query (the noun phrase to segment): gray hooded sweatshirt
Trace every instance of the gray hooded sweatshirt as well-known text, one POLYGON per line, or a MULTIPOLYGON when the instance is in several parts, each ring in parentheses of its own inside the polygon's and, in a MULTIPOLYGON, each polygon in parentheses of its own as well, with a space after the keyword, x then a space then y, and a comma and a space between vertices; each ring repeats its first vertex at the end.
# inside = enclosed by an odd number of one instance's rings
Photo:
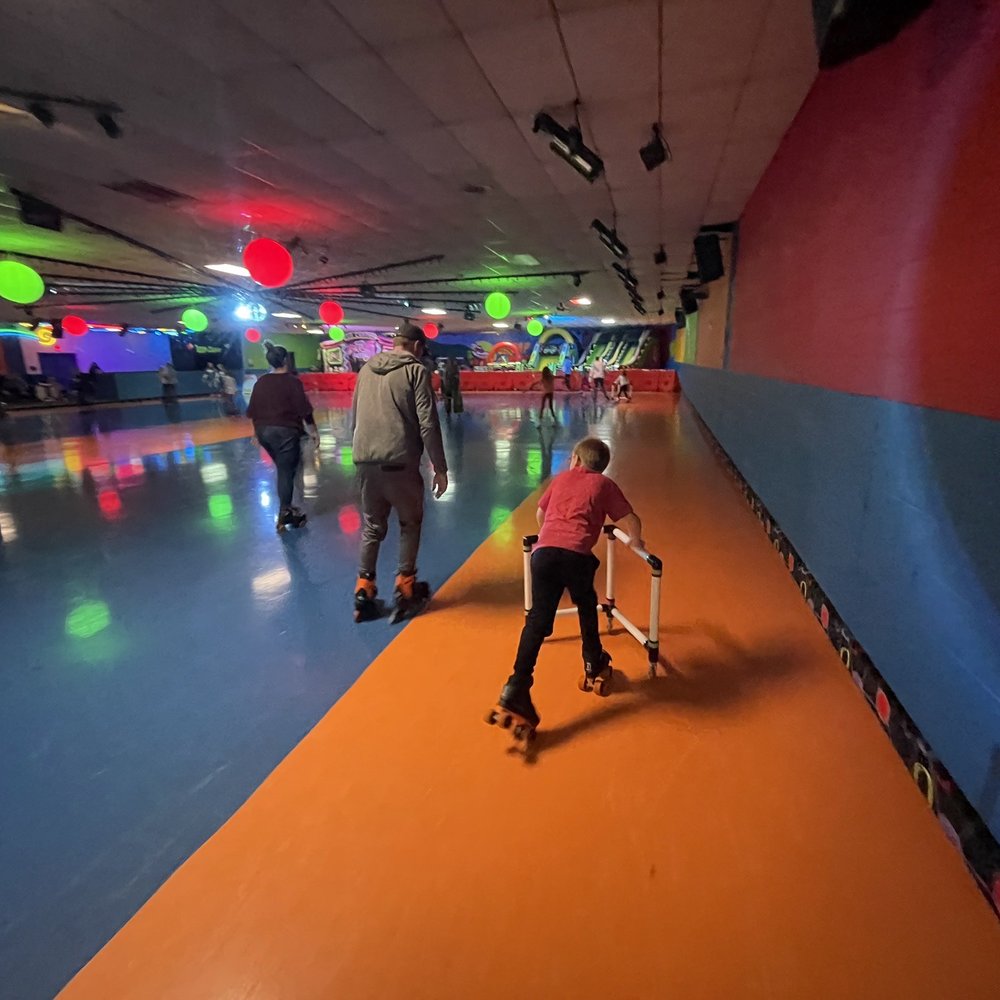
POLYGON ((370 464, 416 467, 425 448, 435 472, 447 472, 447 467, 436 404, 429 372, 417 358, 404 351, 390 350, 377 355, 367 362, 359 372, 353 399, 353 460, 355 464, 370 464))

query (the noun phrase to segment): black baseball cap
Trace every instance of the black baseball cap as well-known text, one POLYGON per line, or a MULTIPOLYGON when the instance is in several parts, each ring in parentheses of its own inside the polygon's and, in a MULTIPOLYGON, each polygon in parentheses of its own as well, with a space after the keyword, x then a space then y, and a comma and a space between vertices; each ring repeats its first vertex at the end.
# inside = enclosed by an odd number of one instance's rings
POLYGON ((404 322, 401 326, 397 328, 394 334, 395 338, 422 343, 425 343, 427 339, 423 329, 409 322, 404 322))

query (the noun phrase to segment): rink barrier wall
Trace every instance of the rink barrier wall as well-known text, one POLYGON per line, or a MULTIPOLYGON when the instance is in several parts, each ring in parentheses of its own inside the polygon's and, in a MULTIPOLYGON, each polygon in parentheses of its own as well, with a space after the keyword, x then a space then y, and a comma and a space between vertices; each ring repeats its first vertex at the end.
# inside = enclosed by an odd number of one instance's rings
POLYGON ((696 408, 691 406, 700 429, 722 465, 731 476, 799 589, 803 599, 823 629, 858 689, 862 694, 923 797, 935 815, 947 839, 960 853, 977 886, 1000 919, 1000 845, 983 819, 961 789, 845 621, 793 544, 696 408))

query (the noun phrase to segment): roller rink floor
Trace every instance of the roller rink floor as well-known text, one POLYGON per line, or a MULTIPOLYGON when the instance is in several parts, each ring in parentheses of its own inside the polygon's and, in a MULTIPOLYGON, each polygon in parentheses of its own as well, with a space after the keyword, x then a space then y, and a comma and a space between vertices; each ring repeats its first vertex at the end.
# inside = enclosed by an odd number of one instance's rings
MULTIPOLYGON (((539 431, 528 415, 534 397, 481 395, 445 431, 454 484, 446 502, 428 504, 421 572, 439 589, 429 613, 400 629, 349 622, 358 529, 344 396, 317 399, 324 449, 305 483, 312 520, 302 534, 275 536, 271 470, 247 440, 247 424, 215 416, 210 404, 182 404, 169 421, 123 416, 117 427, 87 433, 63 413, 45 430, 0 435, 0 586, 3 598, 0 733, 4 758, 1 828, 0 996, 49 997, 84 965, 62 994, 69 998, 350 997, 995 997, 999 927, 726 474, 718 467, 686 406, 661 395, 594 410, 578 397, 556 396, 562 425, 539 431), (615 691, 604 701, 576 689, 581 660, 569 617, 542 652, 534 696, 543 721, 533 762, 509 753, 506 735, 482 722, 509 668, 521 619, 520 536, 533 529, 536 491, 585 432, 612 443, 614 475, 645 520, 648 545, 665 560, 661 645, 670 669, 650 682, 643 651, 621 631, 605 640, 616 661, 615 691)), ((627 554, 619 560, 619 605, 641 625, 647 620, 648 572, 627 554)))

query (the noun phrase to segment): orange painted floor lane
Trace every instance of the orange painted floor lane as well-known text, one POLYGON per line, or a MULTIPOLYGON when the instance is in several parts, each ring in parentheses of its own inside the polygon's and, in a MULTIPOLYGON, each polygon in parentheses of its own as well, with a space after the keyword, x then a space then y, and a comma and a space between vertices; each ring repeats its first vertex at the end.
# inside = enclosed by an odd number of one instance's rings
MULTIPOLYGON (((543 650, 533 695, 543 720, 534 764, 509 753, 507 736, 482 722, 510 667, 521 621, 520 536, 534 527, 531 497, 438 592, 433 611, 410 624, 225 826, 179 870, 62 993, 64 998, 430 998, 455 997, 692 998, 995 997, 1000 928, 729 478, 717 465, 687 409, 661 397, 616 410, 611 470, 644 519, 649 548, 665 559, 662 646, 672 665, 668 676, 648 681, 644 652, 623 632, 605 640, 618 669, 615 692, 605 701, 576 690, 581 661, 570 618, 543 650)), ((647 619, 648 571, 627 555, 620 562, 618 604, 641 625, 647 619)))

